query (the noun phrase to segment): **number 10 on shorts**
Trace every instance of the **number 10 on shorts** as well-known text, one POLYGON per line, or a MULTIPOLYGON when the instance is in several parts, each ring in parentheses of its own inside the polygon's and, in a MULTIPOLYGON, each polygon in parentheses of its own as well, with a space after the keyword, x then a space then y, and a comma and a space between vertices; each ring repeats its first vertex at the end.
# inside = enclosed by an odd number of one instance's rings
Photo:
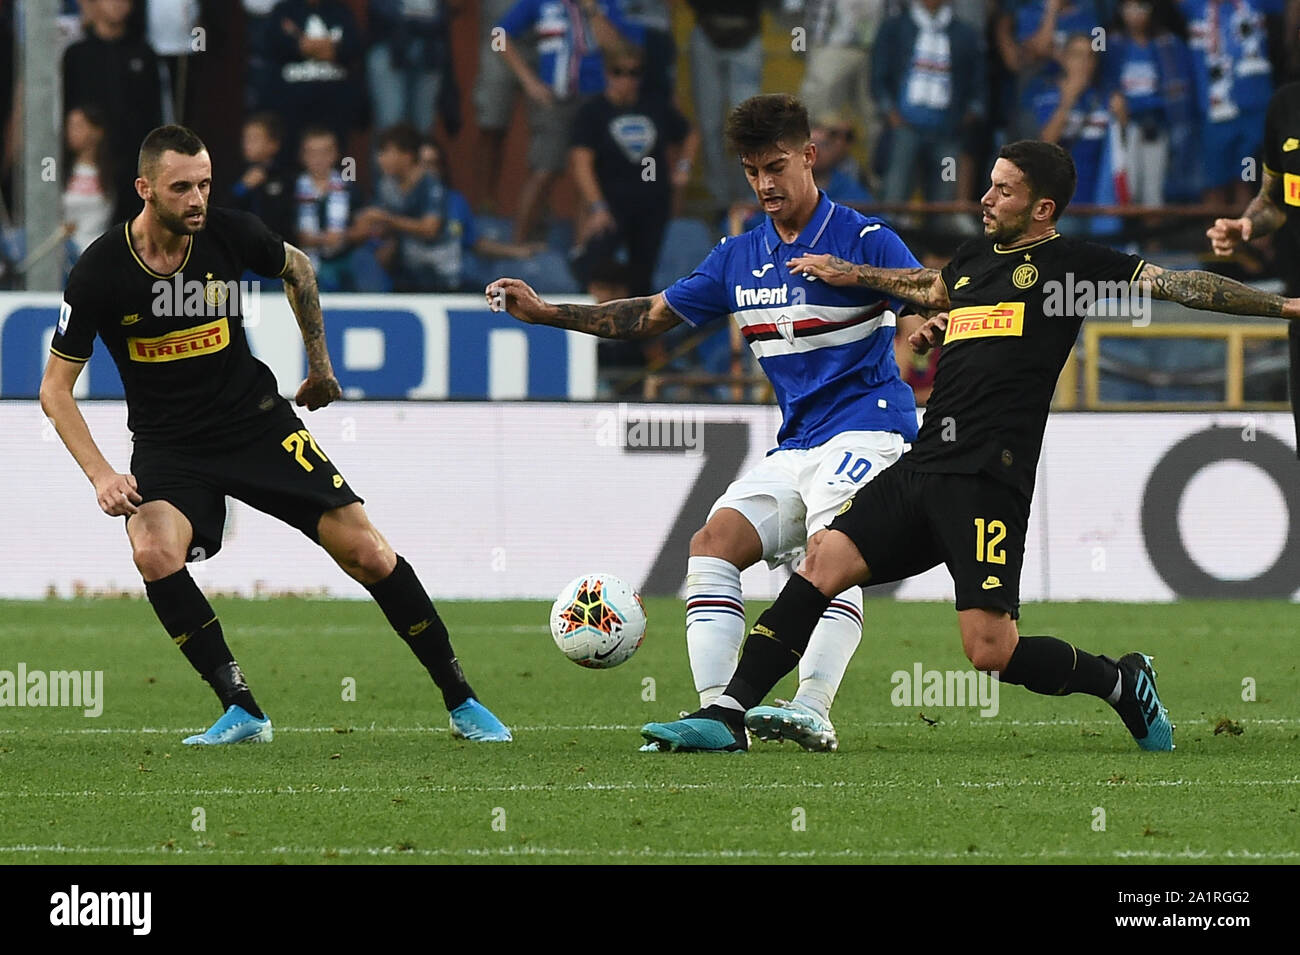
POLYGON ((1005 524, 999 520, 992 520, 987 522, 981 518, 975 518, 974 522, 976 533, 976 561, 1004 565, 1006 561, 1005 550, 999 547, 1006 535, 1007 530, 1005 524))
POLYGON ((328 459, 318 446, 311 435, 306 429, 301 429, 288 435, 282 442, 282 447, 294 455, 295 460, 308 472, 314 471, 314 466, 305 456, 304 451, 307 445, 322 462, 328 462, 328 459))

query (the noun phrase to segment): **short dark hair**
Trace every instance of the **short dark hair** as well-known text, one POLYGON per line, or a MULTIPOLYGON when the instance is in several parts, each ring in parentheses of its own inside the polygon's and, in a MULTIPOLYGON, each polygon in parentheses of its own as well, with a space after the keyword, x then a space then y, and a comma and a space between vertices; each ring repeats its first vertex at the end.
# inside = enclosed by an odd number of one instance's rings
POLYGON ((420 135, 413 125, 405 122, 400 122, 381 131, 376 142, 376 149, 381 151, 390 145, 414 157, 418 157, 421 140, 420 135))
POLYGON ((998 158, 1007 160, 1021 170, 1034 201, 1045 198, 1053 201, 1055 205, 1053 221, 1057 221, 1073 197, 1077 183, 1077 175, 1074 162, 1069 152, 1057 144, 1034 140, 1021 140, 1003 146, 998 154, 998 158))
POLYGON ((186 127, 178 125, 166 125, 154 129, 146 135, 138 155, 137 173, 142 178, 151 179, 164 152, 173 151, 190 157, 206 150, 205 144, 193 131, 186 127))
POLYGON ((308 139, 328 137, 333 140, 336 146, 339 146, 337 134, 332 129, 325 125, 313 124, 304 128, 300 136, 300 143, 308 139))
POLYGON ((255 125, 261 126, 269 138, 278 143, 283 142, 284 125, 279 115, 271 111, 262 111, 249 116, 244 123, 244 127, 255 125))
POLYGON ((807 109, 797 97, 789 94, 764 94, 747 99, 732 109, 726 119, 725 133, 728 150, 739 156, 751 156, 777 146, 801 147, 809 141, 811 136, 807 109))

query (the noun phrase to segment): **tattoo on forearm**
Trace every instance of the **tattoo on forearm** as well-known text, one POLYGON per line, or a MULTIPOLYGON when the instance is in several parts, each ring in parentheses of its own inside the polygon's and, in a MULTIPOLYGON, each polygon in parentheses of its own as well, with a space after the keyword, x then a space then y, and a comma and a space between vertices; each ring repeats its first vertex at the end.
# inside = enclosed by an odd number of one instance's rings
POLYGON ((1268 235, 1280 228, 1287 218, 1286 213, 1278 204, 1282 197, 1282 183, 1279 177, 1265 169, 1258 194, 1251 200, 1243 214, 1252 224, 1252 239, 1268 235))
POLYGON ((318 286, 311 265, 299 259, 286 277, 285 290, 301 332, 307 354, 309 374, 313 376, 332 374, 325 337, 323 317, 320 304, 318 286))
POLYGON ((939 270, 925 268, 905 269, 890 269, 850 263, 838 257, 833 257, 829 265, 837 271, 853 275, 858 284, 882 291, 919 304, 939 308, 946 307, 947 303, 939 299, 935 291, 935 282, 940 274, 939 270))
POLYGON ((639 297, 617 300, 594 306, 565 304, 556 306, 558 313, 553 325, 612 339, 633 339, 649 337, 658 332, 649 322, 653 297, 639 297))
POLYGON ((1261 291, 1219 275, 1201 270, 1165 270, 1150 280, 1154 297, 1174 301, 1191 308, 1216 311, 1233 314, 1279 317, 1283 315, 1284 297, 1261 291))

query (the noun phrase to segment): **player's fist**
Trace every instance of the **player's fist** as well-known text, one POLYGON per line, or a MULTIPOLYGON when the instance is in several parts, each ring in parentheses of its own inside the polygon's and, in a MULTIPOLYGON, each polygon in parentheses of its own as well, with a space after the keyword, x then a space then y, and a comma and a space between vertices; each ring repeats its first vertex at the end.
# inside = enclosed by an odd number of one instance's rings
POLYGON ((342 396, 341 387, 333 374, 326 376, 309 376, 302 384, 296 394, 295 401, 298 406, 304 406, 311 412, 327 405, 342 396))
POLYGON ((137 481, 133 475, 111 472, 93 481, 99 507, 109 516, 122 516, 136 513, 143 497, 138 493, 137 481))
POLYGON ((841 258, 825 254, 800 256, 787 261, 787 266, 792 274, 801 274, 810 279, 819 279, 832 286, 847 286, 857 284, 857 277, 854 271, 854 265, 841 258))
POLYGON ((554 308, 544 302, 526 282, 512 278, 500 278, 486 286, 485 295, 490 309, 495 312, 505 311, 517 319, 532 324, 545 324, 554 308))
POLYGON ((1252 221, 1247 218, 1230 219, 1218 218, 1212 227, 1207 230, 1206 235, 1210 239, 1212 250, 1216 255, 1229 255, 1241 245, 1250 241, 1252 233, 1252 221))
POLYGON ((948 321, 948 313, 944 312, 936 315, 929 319, 908 337, 908 343, 917 355, 925 355, 931 348, 942 344, 945 334, 948 321))

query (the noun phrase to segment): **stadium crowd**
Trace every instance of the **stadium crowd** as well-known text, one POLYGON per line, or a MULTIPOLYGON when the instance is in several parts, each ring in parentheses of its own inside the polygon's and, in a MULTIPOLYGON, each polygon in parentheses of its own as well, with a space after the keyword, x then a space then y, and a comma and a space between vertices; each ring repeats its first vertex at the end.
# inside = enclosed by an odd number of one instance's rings
MULTIPOLYGON (((550 291, 642 295, 663 287, 702 257, 720 234, 752 227, 760 215, 736 162, 723 153, 722 121, 730 106, 767 88, 798 89, 814 120, 818 183, 832 199, 871 209, 876 202, 975 200, 983 191, 982 172, 1001 143, 1023 136, 1056 141, 1070 149, 1080 174, 1076 205, 1210 203, 1242 208, 1255 190, 1265 108, 1275 87, 1300 73, 1300 0, 684 0, 227 0, 62 0, 63 204, 70 261, 109 224, 135 214, 135 150, 149 128, 181 121, 216 143, 221 129, 238 126, 239 167, 219 166, 213 201, 250 210, 311 255, 327 291, 468 291, 507 271, 550 291), (524 170, 506 147, 519 110, 528 126, 524 170), (459 143, 472 143, 473 161, 453 170, 449 157, 459 143), (217 75, 214 60, 235 65, 217 75)), ((13 77, 16 4, 0 0, 0 46, 10 65, 0 68, 6 258, 13 264, 13 181, 21 123, 13 77)), ((944 256, 979 226, 968 213, 920 217, 888 206, 885 215, 926 252, 944 256)), ((637 376, 672 359, 672 342, 656 354, 610 347, 602 359, 637 376)), ((1127 238, 1123 218, 1099 215, 1065 220, 1064 225, 1116 240, 1127 238)), ((726 375, 729 350, 724 333, 697 353, 697 365, 726 375)))

